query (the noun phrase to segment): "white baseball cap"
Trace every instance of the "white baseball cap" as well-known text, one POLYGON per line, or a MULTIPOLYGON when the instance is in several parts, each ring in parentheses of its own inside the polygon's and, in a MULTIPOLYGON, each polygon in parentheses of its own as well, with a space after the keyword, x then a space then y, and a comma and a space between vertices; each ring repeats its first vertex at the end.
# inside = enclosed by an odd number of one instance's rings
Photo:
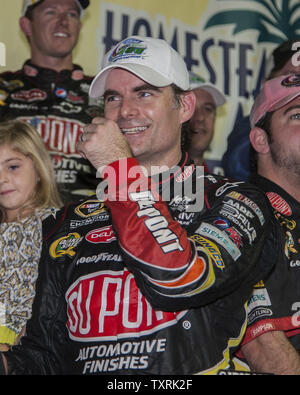
POLYGON ((187 67, 181 55, 177 52, 164 40, 154 38, 138 36, 131 36, 120 42, 108 52, 104 58, 101 71, 96 76, 91 84, 89 93, 91 97, 95 98, 103 95, 105 91, 105 87, 106 79, 110 71, 115 68, 122 68, 134 74, 146 82, 156 87, 163 87, 173 84, 185 91, 189 89, 189 77, 187 67))
POLYGON ((190 88, 191 90, 195 89, 200 88, 210 93, 213 98, 216 105, 216 107, 222 106, 226 101, 226 99, 225 95, 212 84, 207 82, 198 75, 190 71, 189 76, 190 88))
MULTIPOLYGON (((23 0, 22 11, 22 16, 26 16, 25 15, 29 7, 33 6, 39 3, 44 0, 23 0)), ((84 13, 84 9, 88 7, 89 5, 89 0, 75 0, 78 5, 80 9, 80 18, 82 17, 84 13)))

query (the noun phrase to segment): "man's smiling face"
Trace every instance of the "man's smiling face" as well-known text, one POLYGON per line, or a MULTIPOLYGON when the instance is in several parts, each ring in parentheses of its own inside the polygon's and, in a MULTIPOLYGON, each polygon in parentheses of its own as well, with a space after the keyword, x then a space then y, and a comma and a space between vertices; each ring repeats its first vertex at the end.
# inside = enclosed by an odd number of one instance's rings
POLYGON ((153 87, 144 81, 128 71, 117 68, 111 71, 106 80, 105 103, 105 117, 116 122, 125 136, 130 146, 134 156, 139 160, 141 164, 150 162, 156 164, 162 162, 167 165, 171 163, 175 165, 181 156, 180 141, 182 114, 181 106, 176 105, 174 93, 171 86, 160 88, 153 87))
POLYGON ((45 0, 35 8, 32 13, 32 19, 30 23, 30 27, 29 38, 33 52, 42 56, 63 57, 68 55, 71 53, 77 42, 81 27, 80 16, 80 10, 75 0, 45 0))

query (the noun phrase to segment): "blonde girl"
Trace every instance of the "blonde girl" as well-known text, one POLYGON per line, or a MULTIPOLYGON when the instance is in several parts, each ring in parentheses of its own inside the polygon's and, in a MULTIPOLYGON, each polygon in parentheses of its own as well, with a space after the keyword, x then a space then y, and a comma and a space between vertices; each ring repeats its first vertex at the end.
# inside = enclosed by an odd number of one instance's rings
POLYGON ((38 273, 38 264, 40 256, 42 241, 42 220, 54 213, 61 204, 55 181, 53 169, 49 155, 40 136, 34 128, 27 123, 19 121, 0 122, 0 261, 0 350, 6 350, 11 345, 15 344, 24 332, 26 323, 30 317, 32 304, 35 294, 35 284, 38 273))

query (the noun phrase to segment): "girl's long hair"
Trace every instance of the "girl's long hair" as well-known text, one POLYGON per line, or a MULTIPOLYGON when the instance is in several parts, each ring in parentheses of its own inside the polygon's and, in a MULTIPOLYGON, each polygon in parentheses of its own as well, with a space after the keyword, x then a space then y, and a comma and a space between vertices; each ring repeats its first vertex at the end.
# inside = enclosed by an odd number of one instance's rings
MULTIPOLYGON (((13 121, 1 122, 0 125, 0 146, 8 145, 11 149, 31 158, 34 164, 39 180, 36 187, 36 192, 26 208, 39 209, 54 207, 58 208, 62 206, 62 204, 57 187, 53 168, 49 154, 41 138, 36 129, 26 122, 14 120, 13 121)), ((1 220, 3 217, 3 213, 1 209, 1 220)))

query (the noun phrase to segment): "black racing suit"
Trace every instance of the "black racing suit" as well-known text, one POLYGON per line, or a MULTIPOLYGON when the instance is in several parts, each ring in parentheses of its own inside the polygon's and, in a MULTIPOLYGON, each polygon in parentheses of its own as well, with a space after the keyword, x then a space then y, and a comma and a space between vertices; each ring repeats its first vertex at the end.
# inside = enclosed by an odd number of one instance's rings
POLYGON ((79 155, 76 150, 76 143, 84 125, 91 122, 94 116, 102 114, 102 104, 95 100, 89 98, 88 92, 92 78, 84 75, 81 67, 74 65, 73 70, 64 70, 58 73, 54 70, 38 67, 27 61, 21 70, 14 72, 5 72, 0 75, 0 120, 18 119, 28 122, 38 130, 51 156, 60 193, 65 203, 87 197, 94 193, 97 184, 96 173, 90 163, 79 155))
POLYGON ((44 223, 45 240, 32 318, 27 325, 27 334, 20 345, 6 353, 10 374, 190 374, 199 373, 216 374, 219 369, 229 368, 231 356, 240 344, 246 328, 246 303, 256 282, 271 270, 274 260, 273 251, 262 250, 263 246, 269 247, 266 237, 274 237, 270 222, 271 214, 264 194, 251 185, 207 174, 203 177, 200 171, 184 156, 175 172, 162 173, 150 187, 150 178, 141 186, 133 185, 140 179, 133 174, 138 163, 135 159, 121 160, 111 165, 116 171, 115 184, 110 178, 106 204, 94 198, 65 208, 44 223), (168 205, 159 196, 166 197, 170 190, 168 205), (132 200, 127 199, 127 186, 132 200), (257 258, 264 253, 263 263, 257 258))
POLYGON ((271 331, 283 331, 300 355, 300 204, 284 190, 274 183, 260 176, 256 176, 250 180, 265 191, 273 208, 275 217, 279 223, 282 233, 282 244, 276 260, 277 264, 269 277, 264 281, 259 282, 254 289, 253 294, 249 302, 248 327, 243 344, 245 344, 265 333, 271 331))

